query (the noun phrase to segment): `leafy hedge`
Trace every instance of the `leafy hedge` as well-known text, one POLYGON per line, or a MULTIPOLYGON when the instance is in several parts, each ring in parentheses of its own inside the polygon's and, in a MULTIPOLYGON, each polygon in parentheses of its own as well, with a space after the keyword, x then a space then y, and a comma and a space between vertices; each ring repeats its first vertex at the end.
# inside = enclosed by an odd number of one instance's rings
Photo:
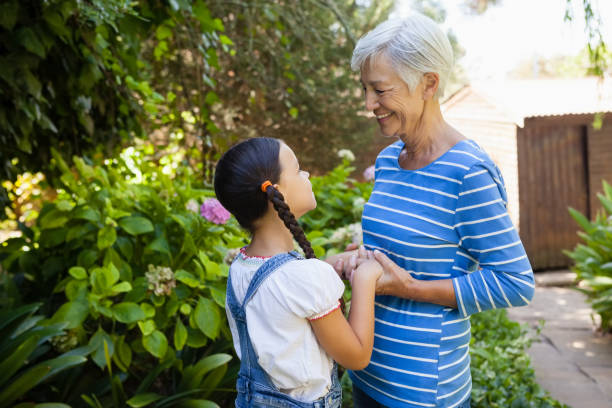
MULTIPOLYGON (((76 156, 70 168, 57 152, 53 152, 55 164, 61 173, 61 188, 57 200, 45 204, 32 228, 22 227, 23 237, 7 240, 0 248, 2 267, 13 278, 5 284, 6 307, 42 300, 41 311, 49 318, 36 322, 43 326, 63 325, 67 332, 52 339, 57 352, 78 351, 89 360, 81 374, 61 388, 62 400, 78 406, 82 394, 90 406, 122 406, 131 397, 149 392, 151 400, 159 399, 162 407, 163 395, 170 396, 189 391, 205 399, 224 380, 230 356, 219 354, 215 358, 221 361, 208 378, 202 371, 216 352, 231 352, 231 344, 224 311, 227 248, 243 246, 246 238, 234 220, 220 226, 199 215, 199 205, 189 209, 196 199, 199 203, 213 195, 212 191, 193 187, 194 175, 187 166, 171 163, 167 166, 155 166, 140 158, 133 148, 107 164, 93 165, 76 156), (179 169, 173 179, 167 174, 173 167, 179 169), (103 369, 117 373, 107 378, 103 374, 103 369), (195 371, 203 374, 190 379, 195 371), (105 386, 94 385, 100 379, 105 386)), ((46 398, 59 398, 50 388, 46 398)), ((175 403, 182 403, 189 395, 175 399, 175 403)))
POLYGON ((578 244, 573 251, 565 251, 566 255, 574 260, 575 264, 572 269, 577 273, 577 277, 586 284, 586 288, 580 290, 588 296, 593 308, 601 317, 601 330, 606 331, 612 330, 612 186, 603 181, 603 194, 597 194, 602 205, 602 209, 591 222, 582 214, 570 207, 570 213, 583 230, 577 233, 583 240, 585 244, 578 244))

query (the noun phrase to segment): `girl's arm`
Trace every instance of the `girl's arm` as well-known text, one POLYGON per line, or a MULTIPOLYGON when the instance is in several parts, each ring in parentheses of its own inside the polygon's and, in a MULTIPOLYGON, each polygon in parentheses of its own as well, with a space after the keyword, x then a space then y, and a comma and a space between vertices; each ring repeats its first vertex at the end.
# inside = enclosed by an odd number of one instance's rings
POLYGON ((382 268, 379 263, 373 260, 366 260, 355 271, 352 278, 352 298, 348 322, 338 308, 328 315, 310 322, 316 337, 322 347, 333 359, 346 368, 354 370, 364 369, 369 363, 372 351, 374 332, 374 294, 376 282, 382 273, 382 268))

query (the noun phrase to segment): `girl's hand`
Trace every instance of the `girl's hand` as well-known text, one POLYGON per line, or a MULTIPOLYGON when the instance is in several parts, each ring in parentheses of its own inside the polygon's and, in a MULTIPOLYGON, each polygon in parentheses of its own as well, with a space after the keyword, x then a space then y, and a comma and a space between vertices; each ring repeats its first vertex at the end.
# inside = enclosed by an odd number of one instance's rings
POLYGON ((358 266, 352 272, 349 280, 352 286, 354 286, 354 282, 359 279, 360 280, 371 280, 376 283, 382 276, 384 271, 382 266, 379 262, 372 258, 371 259, 365 258, 360 258, 357 260, 358 266))

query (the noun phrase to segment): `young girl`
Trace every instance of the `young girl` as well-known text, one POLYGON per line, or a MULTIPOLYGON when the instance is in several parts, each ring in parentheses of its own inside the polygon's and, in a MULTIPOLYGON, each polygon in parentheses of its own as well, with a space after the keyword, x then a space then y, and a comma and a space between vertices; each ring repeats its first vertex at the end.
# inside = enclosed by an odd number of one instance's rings
POLYGON ((308 173, 301 170, 293 151, 279 140, 270 138, 253 138, 235 145, 224 154, 217 165, 214 183, 217 197, 223 206, 233 214, 241 225, 252 233, 251 243, 241 251, 230 267, 227 291, 226 310, 236 352, 241 361, 237 385, 236 407, 341 407, 341 389, 337 376, 334 360, 349 369, 363 369, 369 362, 373 345, 375 283, 382 273, 380 265, 374 260, 362 259, 352 275, 352 301, 348 322, 342 314, 339 301, 344 291, 344 284, 330 265, 317 259, 296 219, 317 206, 308 173), (294 238, 309 259, 303 259, 294 250, 294 238))

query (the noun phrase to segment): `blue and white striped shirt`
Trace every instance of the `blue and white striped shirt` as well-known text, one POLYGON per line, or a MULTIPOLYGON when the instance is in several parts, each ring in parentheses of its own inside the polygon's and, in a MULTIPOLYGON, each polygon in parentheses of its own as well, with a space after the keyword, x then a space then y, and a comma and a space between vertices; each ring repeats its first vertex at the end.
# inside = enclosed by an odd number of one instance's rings
POLYGON ((471 394, 469 343, 471 334, 469 316, 474 313, 490 309, 527 305, 533 296, 534 282, 533 274, 523 246, 507 212, 505 187, 499 170, 485 152, 472 141, 464 139, 432 163, 418 170, 405 170, 398 165, 398 158, 404 143, 399 141, 385 148, 376 159, 374 191, 364 209, 362 220, 365 247, 371 250, 378 249, 419 280, 452 279, 459 309, 390 296, 377 296, 375 303, 375 331, 374 348, 370 364, 364 370, 350 372, 351 379, 359 388, 384 405, 391 407, 456 407, 471 394))

